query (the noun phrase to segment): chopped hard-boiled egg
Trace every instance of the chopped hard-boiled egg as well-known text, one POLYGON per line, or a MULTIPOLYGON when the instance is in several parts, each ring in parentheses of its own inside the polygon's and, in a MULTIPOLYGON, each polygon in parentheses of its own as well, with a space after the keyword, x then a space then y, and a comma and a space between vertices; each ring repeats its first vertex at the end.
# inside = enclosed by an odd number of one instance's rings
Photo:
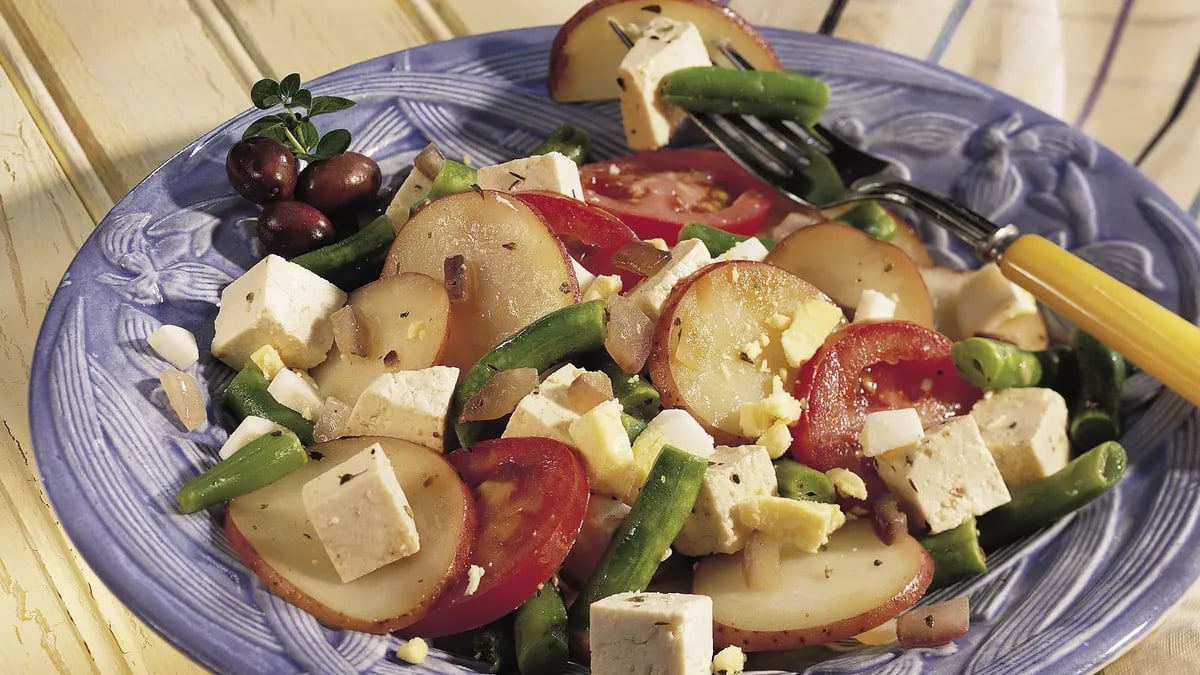
POLYGON ((894 318, 897 307, 897 300, 893 297, 871 289, 863 289, 858 303, 855 308, 854 317, 855 322, 890 320, 894 318))
POLYGON ((794 312, 789 327, 781 334, 781 341, 788 364, 793 368, 798 367, 810 358, 823 343, 828 335, 844 321, 842 310, 835 305, 820 298, 812 298, 800 302, 794 312))
POLYGON ((622 405, 615 399, 600 403, 570 423, 568 430, 574 446, 584 461, 592 490, 603 494, 623 496, 631 489, 634 478, 634 457, 628 436, 621 421, 622 405))
POLYGON ((924 436, 924 429, 919 415, 913 407, 895 410, 877 411, 866 415, 862 429, 859 435, 859 441, 865 457, 875 457, 896 449, 913 445, 924 436))
POLYGON ((251 354, 250 359, 259 369, 268 381, 272 380, 278 373, 286 367, 279 355, 278 351, 272 345, 264 345, 251 354))
POLYGON ((685 22, 678 22, 662 17, 656 17, 647 24, 641 36, 620 62, 616 81, 621 90, 620 99, 621 113, 627 144, 631 150, 654 150, 668 144, 674 132, 686 118, 687 112, 660 99, 659 90, 662 79, 673 71, 692 66, 710 66, 711 62, 703 38, 695 25, 685 22))
POLYGON ((758 438, 766 434, 771 427, 778 422, 788 426, 798 421, 803 411, 803 405, 785 390, 782 379, 777 375, 772 378, 772 393, 760 401, 743 404, 739 411, 739 422, 742 435, 748 438, 758 438))
POLYGON ((620 276, 616 275, 600 275, 592 281, 582 295, 582 301, 585 302, 593 300, 607 300, 608 298, 621 292, 622 288, 622 280, 620 276))
POLYGON ((736 244, 723 253, 717 256, 716 260, 721 261, 741 260, 754 261, 763 261, 769 253, 768 249, 764 246, 760 240, 754 237, 751 237, 736 244))
POLYGON ((825 472, 840 497, 861 500, 866 500, 868 496, 866 484, 859 475, 845 468, 834 468, 825 472))
POLYGON ((267 391, 277 402, 299 413, 307 420, 315 420, 319 413, 324 399, 315 384, 306 376, 294 370, 285 368, 276 373, 268 386, 267 391))
POLYGON ((199 357, 198 349, 195 336, 189 331, 179 326, 168 324, 164 324, 157 329, 148 337, 147 341, 157 354, 179 370, 184 370, 196 363, 199 357))
POLYGON ((734 644, 721 650, 714 656, 711 667, 713 675, 739 675, 744 672, 747 658, 743 650, 734 644))
POLYGON ((396 657, 403 661, 414 665, 418 665, 424 662, 428 655, 429 651, 429 647, 425 640, 419 637, 415 637, 408 640, 402 645, 396 648, 395 653, 396 657))
POLYGON ((745 526, 779 540, 791 544, 804 551, 814 553, 828 542, 829 535, 845 524, 845 516, 837 505, 769 496, 762 496, 738 503, 734 510, 735 515, 745 526))
POLYGON ((787 425, 781 421, 774 421, 764 433, 757 437, 756 444, 765 448, 771 459, 777 459, 783 456, 791 446, 793 439, 787 425))
POLYGON ((275 432, 285 432, 289 430, 271 421, 257 416, 248 416, 242 420, 218 451, 219 458, 223 460, 227 459, 239 450, 260 437, 275 432))

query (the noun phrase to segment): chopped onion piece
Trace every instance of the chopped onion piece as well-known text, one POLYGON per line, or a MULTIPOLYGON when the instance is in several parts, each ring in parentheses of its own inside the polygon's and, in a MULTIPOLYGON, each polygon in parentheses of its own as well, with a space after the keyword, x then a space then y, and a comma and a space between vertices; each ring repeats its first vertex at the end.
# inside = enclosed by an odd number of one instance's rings
POLYGON ((434 143, 430 143, 419 152, 414 159, 414 169, 431 179, 435 178, 439 173, 444 162, 444 156, 434 143))
POLYGON ((875 531, 883 543, 890 546, 898 539, 904 536, 908 536, 907 518, 895 497, 891 495, 885 495, 874 503, 872 518, 875 531))
POLYGON ((446 258, 444 262, 444 283, 447 294, 451 302, 461 302, 468 299, 468 284, 467 269, 464 256, 460 253, 446 258))
POLYGON ((661 250, 649 243, 642 241, 631 241, 614 252, 611 258, 612 265, 618 268, 633 272, 646 277, 652 276, 671 260, 671 253, 661 250))
POLYGON ((196 381, 191 375, 176 369, 167 369, 160 374, 160 382, 167 397, 169 405, 187 431, 193 431, 206 421, 207 415, 205 404, 196 381))
POLYGON ((363 339, 362 328, 357 312, 353 306, 347 305, 333 313, 330 317, 334 339, 339 351, 344 354, 351 354, 357 356, 364 356, 366 352, 363 339))
POLYGON ((513 412, 522 398, 533 391, 539 383, 538 372, 535 368, 520 368, 500 371, 481 387, 479 391, 465 403, 458 420, 460 423, 477 421, 494 420, 513 412))
POLYGON ((322 406, 314 428, 313 435, 315 441, 321 443, 337 439, 344 436, 352 408, 347 404, 334 397, 328 397, 322 406))
POLYGON ((743 560, 742 571, 747 584, 751 589, 760 590, 769 588, 779 583, 782 572, 780 557, 781 541, 757 531, 750 535, 743 553, 743 560))
POLYGON ((601 403, 614 398, 612 384, 607 375, 601 372, 588 371, 576 377, 567 390, 567 400, 570 408, 580 414, 585 413, 601 403))
POLYGON ((935 647, 948 644, 968 633, 970 614, 968 597, 963 596, 943 602, 917 608, 898 616, 896 629, 898 641, 904 647, 935 647))
POLYGON ((608 320, 605 336, 605 348, 624 373, 631 374, 641 372, 651 351, 653 323, 634 302, 621 295, 614 295, 609 298, 606 308, 608 320))

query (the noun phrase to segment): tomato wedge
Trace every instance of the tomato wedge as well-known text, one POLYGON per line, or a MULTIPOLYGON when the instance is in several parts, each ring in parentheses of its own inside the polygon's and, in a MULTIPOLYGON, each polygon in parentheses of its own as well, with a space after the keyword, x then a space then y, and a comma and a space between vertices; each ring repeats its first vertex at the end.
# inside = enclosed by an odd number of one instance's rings
POLYGON ((637 239, 637 235, 617 217, 602 209, 558 193, 546 191, 515 192, 512 196, 522 202, 542 218, 563 243, 569 254, 589 271, 596 275, 620 274, 625 288, 630 288, 641 280, 640 276, 613 266, 611 260, 613 253, 626 244, 637 239))
POLYGON ((544 438, 507 438, 480 442, 468 450, 456 451, 447 457, 477 501, 478 532, 471 551, 470 563, 485 569, 475 593, 466 594, 468 579, 464 576, 451 586, 421 620, 403 630, 404 636, 438 637, 474 629, 508 614, 536 592, 538 585, 549 580, 564 560, 581 527, 589 495, 588 479, 583 465, 570 448, 560 442, 544 438))
POLYGON ((980 390, 966 383, 957 373, 950 358, 951 340, 935 331, 904 321, 852 324, 832 334, 803 367, 797 379, 793 395, 808 402, 800 420, 792 429, 793 442, 790 453, 797 460, 823 472, 838 466, 874 477, 872 462, 857 455, 861 448, 857 438, 868 412, 911 407, 917 410, 926 429, 951 417, 966 413, 981 396, 980 390))
POLYGON ((771 214, 775 198, 771 188, 739 166, 722 151, 690 149, 686 150, 666 150, 629 156, 610 161, 589 164, 579 167, 586 201, 617 216, 639 236, 644 239, 661 237, 671 244, 676 242, 680 227, 690 222, 698 222, 738 234, 755 235, 762 228, 771 214))

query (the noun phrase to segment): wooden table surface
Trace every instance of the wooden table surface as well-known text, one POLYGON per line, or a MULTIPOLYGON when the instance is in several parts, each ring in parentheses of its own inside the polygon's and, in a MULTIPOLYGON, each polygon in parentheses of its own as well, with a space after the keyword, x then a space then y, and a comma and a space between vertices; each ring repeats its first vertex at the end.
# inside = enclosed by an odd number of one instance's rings
MULTIPOLYGON (((73 254, 114 202, 169 155, 248 105, 247 89, 255 79, 300 71, 306 79, 384 53, 454 36, 522 26, 560 23, 583 2, 579 0, 0 0, 0 379, 0 662, 5 673, 188 673, 200 670, 122 607, 75 552, 46 503, 31 452, 26 397, 34 341, 53 291, 73 254)), ((1200 96, 1186 86, 1195 74, 1200 35, 1200 1, 1186 0, 850 0, 836 22, 833 34, 935 61, 996 86, 1078 125, 1140 167, 1195 216, 1200 207, 1200 96)), ((1150 637, 1105 670, 1110 673, 1196 671, 1200 662, 1200 590, 1194 589, 1150 637)), ((756 21, 806 30, 834 24, 827 0, 735 0, 734 4, 756 21)))

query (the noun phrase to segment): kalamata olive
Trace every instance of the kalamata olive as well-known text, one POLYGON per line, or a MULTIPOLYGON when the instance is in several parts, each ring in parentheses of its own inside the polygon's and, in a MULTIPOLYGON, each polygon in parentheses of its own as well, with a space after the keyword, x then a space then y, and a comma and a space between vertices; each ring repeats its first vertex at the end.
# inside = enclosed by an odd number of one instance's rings
POLYGON ((296 188, 298 171, 296 158, 282 143, 266 137, 255 137, 239 141, 231 147, 226 159, 227 178, 237 192, 255 203, 264 204, 291 199, 296 188))
POLYGON ((267 252, 290 258, 310 251, 333 242, 335 238, 335 230, 328 217, 320 211, 309 205, 294 201, 282 201, 267 205, 258 219, 257 233, 267 252))
POLYGON ((382 182, 381 172, 375 161, 359 153, 349 152, 309 164, 299 175, 296 191, 296 198, 326 213, 341 212, 367 204, 374 198, 382 182))

